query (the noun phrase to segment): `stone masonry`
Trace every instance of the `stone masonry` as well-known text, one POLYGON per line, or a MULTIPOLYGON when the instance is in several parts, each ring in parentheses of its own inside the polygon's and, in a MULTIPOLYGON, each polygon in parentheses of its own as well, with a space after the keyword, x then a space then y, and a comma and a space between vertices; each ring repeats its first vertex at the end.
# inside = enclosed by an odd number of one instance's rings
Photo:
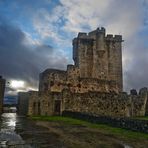
POLYGON ((4 96, 5 84, 5 79, 2 78, 2 76, 0 76, 0 115, 3 111, 3 100, 4 96))
POLYGON ((122 91, 123 86, 122 81, 122 59, 121 44, 123 40, 121 35, 117 35, 113 36, 108 34, 106 37, 106 33, 105 30, 102 26, 102 28, 98 28, 95 30, 91 32, 87 33, 79 33, 77 39, 76 37, 73 41, 73 59, 76 67, 79 67, 80 73, 80 78, 95 78, 101 80, 112 80, 116 82, 118 91, 122 91))
POLYGON ((27 92, 19 92, 18 95, 18 114, 20 115, 24 115, 28 114, 28 110, 29 98, 29 93, 27 92))
POLYGON ((89 113, 97 115, 112 116, 128 117, 133 116, 143 116, 148 113, 147 88, 142 88, 138 94, 135 90, 131 90, 131 94, 129 95, 123 92, 122 61, 122 35, 106 35, 105 29, 102 27, 88 33, 79 33, 77 37, 73 41, 73 55, 74 65, 67 65, 67 70, 50 69, 46 69, 43 73, 40 74, 39 87, 39 92, 31 93, 29 99, 29 108, 28 115, 57 115, 62 114, 63 111, 68 111, 89 113))

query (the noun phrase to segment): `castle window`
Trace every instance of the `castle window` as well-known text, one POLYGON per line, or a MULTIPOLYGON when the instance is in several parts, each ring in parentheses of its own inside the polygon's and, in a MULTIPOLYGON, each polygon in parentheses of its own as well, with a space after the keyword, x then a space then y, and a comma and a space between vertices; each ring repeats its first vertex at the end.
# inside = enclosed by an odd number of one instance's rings
POLYGON ((52 81, 50 81, 50 86, 53 86, 54 84, 54 82, 52 81))

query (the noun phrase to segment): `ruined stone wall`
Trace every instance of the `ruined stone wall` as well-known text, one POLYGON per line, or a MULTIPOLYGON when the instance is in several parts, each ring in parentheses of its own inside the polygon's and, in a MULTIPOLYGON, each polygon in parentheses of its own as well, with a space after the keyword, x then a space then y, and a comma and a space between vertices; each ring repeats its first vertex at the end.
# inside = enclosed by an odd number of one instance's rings
POLYGON ((98 93, 94 92, 84 93, 76 93, 74 94, 69 91, 65 90, 63 92, 63 98, 65 106, 65 110, 67 111, 80 112, 93 114, 105 116, 129 116, 129 113, 130 101, 127 94, 123 94, 107 93, 98 93))
POLYGON ((54 110, 53 106, 54 102, 54 98, 52 97, 51 92, 50 94, 46 95, 48 94, 45 94, 41 96, 40 96, 41 110, 41 115, 49 115, 49 116, 54 114, 54 110))
POLYGON ((40 74, 39 93, 42 94, 50 92, 62 92, 63 89, 69 89, 74 93, 82 93, 90 91, 109 92, 113 91, 117 92, 122 91, 122 61, 121 48, 122 36, 118 36, 112 37, 114 36, 110 35, 105 36, 105 29, 103 28, 99 28, 87 34, 85 33, 79 33, 77 39, 76 37, 73 41, 73 58, 75 65, 68 65, 67 67, 67 71, 58 70, 54 69, 48 69, 44 71, 44 72, 40 74))
POLYGON ((28 102, 29 100, 28 106, 28 110, 27 115, 40 115, 41 110, 42 110, 40 106, 40 100, 38 91, 31 91, 27 92, 28 94, 28 102))
POLYGON ((28 111, 29 101, 29 93, 27 92, 19 92, 18 95, 18 114, 21 115, 27 115, 28 111))
POLYGON ((67 86, 65 86, 67 78, 67 72, 65 71, 53 69, 48 69, 46 70, 42 73, 40 75, 39 90, 41 94, 43 92, 45 93, 51 91, 52 93, 52 91, 56 92, 60 92, 67 86))
POLYGON ((138 92, 132 90, 130 95, 129 95, 125 93, 118 93, 112 92, 108 93, 98 92, 72 93, 69 89, 65 89, 61 92, 52 92, 41 94, 38 95, 38 92, 29 92, 29 109, 28 114, 31 115, 61 115, 63 111, 67 111, 76 112, 86 113, 94 115, 104 116, 117 117, 131 117, 144 116, 147 114, 148 92, 147 88, 143 88, 137 93, 138 92))
POLYGON ((122 36, 118 35, 106 35, 104 28, 100 28, 88 33, 79 33, 77 38, 73 39, 73 55, 74 65, 67 65, 67 71, 52 69, 48 69, 40 74, 39 93, 31 93, 29 101, 29 114, 38 115, 52 115, 61 114, 61 112, 65 110, 77 112, 82 112, 89 113, 106 116, 121 116, 125 117, 132 116, 143 116, 148 113, 147 91, 145 88, 140 90, 139 95, 134 91, 129 95, 121 93, 123 88, 122 79, 122 51, 121 46, 122 40, 122 36))
POLYGON ((77 86, 78 91, 75 91, 79 93, 84 93, 92 91, 90 92, 118 92, 118 89, 115 81, 102 80, 94 78, 81 78, 80 77, 79 82, 77 86))
POLYGON ((73 65, 67 65, 67 81, 73 82, 77 80, 78 80, 78 79, 80 76, 80 69, 77 67, 73 65))
POLYGON ((2 113, 3 109, 3 101, 4 97, 5 85, 5 79, 2 78, 2 76, 0 76, 0 115, 2 113))
POLYGON ((42 99, 40 99, 41 107, 41 115, 59 115, 61 114, 63 110, 62 105, 63 107, 63 102, 61 96, 62 98, 61 93, 57 92, 50 92, 49 94, 45 94, 39 97, 42 99))
POLYGON ((148 92, 147 88, 142 88, 142 90, 141 88, 139 92, 138 95, 136 91, 134 91, 134 94, 132 90, 131 93, 129 96, 131 104, 130 109, 131 107, 131 116, 145 116, 147 114, 147 110, 148 96, 148 92))
POLYGON ((96 115, 106 116, 121 117, 128 117, 141 116, 145 116, 146 110, 147 96, 147 92, 145 89, 141 89, 138 95, 128 95, 125 93, 118 93, 120 94, 112 93, 104 93, 98 92, 78 93, 72 93, 68 90, 64 90, 63 93, 63 98, 65 106, 65 110, 68 111, 77 112, 88 113, 96 115))
POLYGON ((85 121, 94 123, 99 124, 105 124, 115 127, 122 128, 134 131, 135 133, 135 131, 140 132, 148 133, 148 121, 146 120, 133 119, 133 118, 118 117, 116 118, 117 117, 102 116, 94 115, 86 113, 76 112, 64 111, 62 114, 63 116, 70 117, 82 120, 86 120, 85 121))
POLYGON ((39 94, 39 92, 31 91, 32 92, 28 92, 29 96, 29 100, 28 115, 32 116, 39 115, 49 115, 47 116, 54 115, 61 115, 62 111, 64 110, 64 106, 62 98, 62 93, 56 92, 50 92, 42 94, 39 94))
POLYGON ((113 92, 118 92, 118 90, 116 82, 114 81, 103 80, 94 78, 80 78, 80 72, 79 68, 73 65, 69 65, 67 66, 67 70, 66 72, 64 71, 51 70, 47 70, 40 75, 40 86, 39 93, 42 94, 50 92, 62 92, 63 89, 69 89, 74 93, 82 93, 90 91, 109 92, 115 91, 113 92))
POLYGON ((118 91, 115 81, 109 81, 96 79, 94 78, 95 79, 89 78, 78 78, 78 79, 74 81, 70 80, 72 81, 69 80, 67 83, 69 84, 67 84, 67 88, 71 90, 71 92, 76 93, 85 93, 90 91, 99 92, 118 92, 118 91))

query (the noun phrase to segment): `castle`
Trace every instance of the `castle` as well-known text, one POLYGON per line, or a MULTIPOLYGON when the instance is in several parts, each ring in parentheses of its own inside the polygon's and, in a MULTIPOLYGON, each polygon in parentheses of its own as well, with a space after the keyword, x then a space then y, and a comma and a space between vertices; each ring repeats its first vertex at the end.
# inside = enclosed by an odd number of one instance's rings
POLYGON ((73 39, 73 55, 74 65, 67 65, 67 69, 66 71, 54 69, 48 69, 40 74, 39 87, 39 91, 35 92, 33 91, 29 92, 29 100, 28 115, 60 115, 64 111, 68 111, 89 113, 97 115, 112 116, 121 116, 125 117, 136 116, 143 116, 148 113, 147 88, 144 88, 139 91, 139 95, 135 90, 132 90, 130 95, 123 92, 122 60, 122 44, 123 40, 121 35, 106 35, 105 28, 102 27, 88 33, 79 33, 77 37, 73 39))

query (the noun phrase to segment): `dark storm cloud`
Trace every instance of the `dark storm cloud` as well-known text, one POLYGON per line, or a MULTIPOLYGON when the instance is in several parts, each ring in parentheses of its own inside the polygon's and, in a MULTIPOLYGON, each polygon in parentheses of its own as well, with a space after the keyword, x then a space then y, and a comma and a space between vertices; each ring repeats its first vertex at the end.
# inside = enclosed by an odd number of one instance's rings
POLYGON ((55 57, 56 51, 49 45, 45 45, 39 44, 41 45, 36 45, 35 47, 29 46, 25 42, 26 38, 26 34, 20 29, 19 28, 14 26, 7 21, 0 17, 0 75, 2 75, 7 79, 23 80, 28 83, 27 84, 28 86, 33 87, 37 87, 38 77, 40 72, 41 72, 45 69, 50 67, 63 69, 66 65, 66 59, 62 54, 59 56, 57 55, 56 59, 55 57))

